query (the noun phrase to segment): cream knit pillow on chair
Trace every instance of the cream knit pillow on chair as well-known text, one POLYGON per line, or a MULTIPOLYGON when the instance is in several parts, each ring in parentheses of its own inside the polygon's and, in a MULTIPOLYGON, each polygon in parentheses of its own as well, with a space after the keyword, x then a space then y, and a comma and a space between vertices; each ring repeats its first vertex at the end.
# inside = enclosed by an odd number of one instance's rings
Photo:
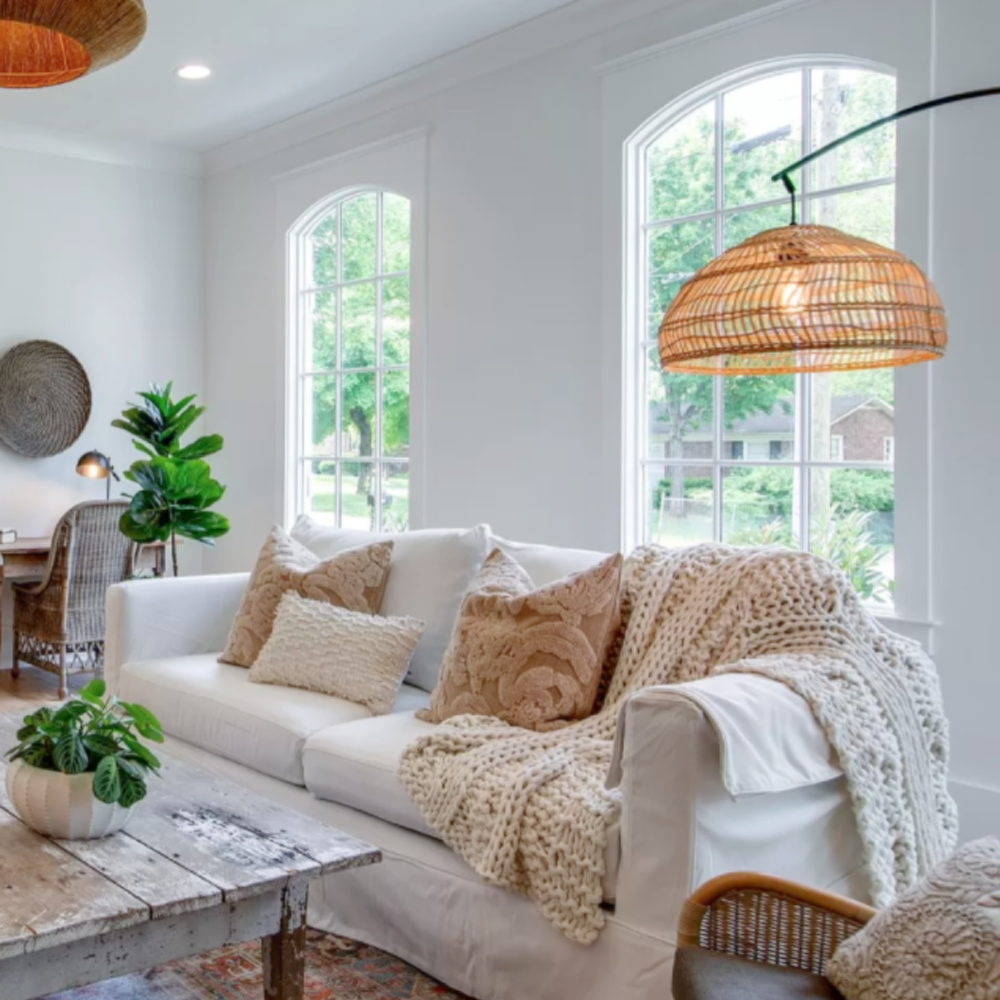
POLYGON ((1000 997, 1000 841, 990 838, 965 845, 838 948, 826 967, 826 976, 847 1000, 992 1000, 1000 997))

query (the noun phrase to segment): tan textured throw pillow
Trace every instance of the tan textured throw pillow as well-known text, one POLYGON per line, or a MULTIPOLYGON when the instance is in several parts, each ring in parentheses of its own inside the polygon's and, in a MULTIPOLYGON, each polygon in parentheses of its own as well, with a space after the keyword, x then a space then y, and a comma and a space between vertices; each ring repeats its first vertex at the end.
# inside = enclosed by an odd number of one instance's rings
POLYGON ((220 658, 222 662, 247 667, 252 665, 270 635, 279 603, 284 593, 293 591, 305 597, 359 612, 373 614, 378 611, 387 580, 393 547, 391 540, 343 552, 324 562, 276 525, 259 555, 240 609, 232 626, 226 648, 220 658))
POLYGON ((873 918, 866 927, 843 943, 828 963, 825 975, 848 1000, 990 1000, 1000 997, 1000 841, 990 838, 965 845, 918 884, 873 918))
POLYGON ((289 591, 281 599, 271 634, 250 670, 250 681, 306 689, 334 696, 366 707, 375 715, 387 714, 393 709, 413 651, 424 629, 424 623, 412 618, 388 618, 350 611, 327 603, 307 599, 289 591))
POLYGON ((588 717, 593 711, 606 653, 617 626, 622 556, 613 555, 592 568, 537 589, 517 562, 500 550, 492 552, 467 592, 429 709, 417 714, 426 721, 439 722, 459 714, 493 715, 519 727, 540 730, 554 729, 588 717))

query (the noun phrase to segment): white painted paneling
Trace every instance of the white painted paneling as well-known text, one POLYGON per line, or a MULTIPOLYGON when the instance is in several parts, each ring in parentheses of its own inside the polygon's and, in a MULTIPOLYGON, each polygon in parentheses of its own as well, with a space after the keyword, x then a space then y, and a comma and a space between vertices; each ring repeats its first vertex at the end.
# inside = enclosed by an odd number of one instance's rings
MULTIPOLYGON (((78 456, 93 448, 109 453, 120 469, 131 463, 134 451, 127 435, 109 426, 128 401, 151 381, 175 379, 180 388, 201 392, 203 367, 204 181, 194 177, 110 165, 26 151, 0 150, 0 197, 4 206, 0 233, 0 274, 4 275, 0 315, 0 355, 24 339, 43 338, 61 343, 78 357, 89 375, 93 393, 93 415, 81 439, 64 454, 46 459, 24 459, 0 445, 0 525, 14 527, 23 537, 49 534, 62 512, 77 502, 104 497, 104 483, 85 480, 74 473, 78 456)), ((197 571, 201 564, 200 546, 185 545, 182 553, 187 572, 197 571)), ((9 628, 3 644, 6 661, 10 648, 9 628)))
MULTIPOLYGON (((935 50, 933 0, 814 0, 770 6, 762 20, 743 17, 767 6, 759 0, 698 0, 636 14, 636 5, 595 35, 472 80, 464 63, 460 82, 450 89, 381 91, 370 100, 316 112, 286 131, 272 130, 262 145, 215 158, 208 184, 208 399, 232 444, 225 470, 234 495, 234 543, 208 558, 212 570, 247 569, 269 525, 281 518, 277 359, 281 350, 283 237, 274 218, 278 175, 411 129, 428 128, 428 277, 426 367, 425 524, 432 526, 490 522, 504 536, 606 550, 620 539, 622 404, 622 143, 650 114, 712 78, 776 56, 838 54, 896 67, 904 105, 938 92, 997 83, 990 41, 1000 27, 1000 10, 989 0, 940 1, 935 50), (704 30, 734 16, 743 19, 721 31, 704 30)), ((901 613, 937 653, 953 730, 955 787, 976 787, 972 830, 1000 829, 999 732, 988 716, 1000 699, 1000 674, 992 665, 993 565, 1000 562, 987 512, 996 485, 993 376, 1000 367, 992 291, 1000 202, 988 175, 1000 152, 1000 100, 939 112, 932 144, 929 117, 900 127, 899 246, 932 270, 951 314, 954 346, 947 361, 899 376, 898 529, 909 541, 899 556, 901 613)))
MULTIPOLYGON (((1000 369, 1000 337, 998 333, 997 275, 1000 270, 1000 196, 991 180, 1000 155, 1000 98, 991 98, 935 112, 934 129, 933 276, 949 312, 952 333, 948 356, 932 371, 933 511, 934 617, 943 623, 935 634, 935 647, 953 727, 954 771, 957 778, 979 788, 969 802, 983 803, 985 789, 994 789, 993 803, 1000 801, 1000 729, 996 722, 1000 700, 1000 674, 995 626, 999 599, 1000 534, 994 526, 993 509, 1000 483, 997 380, 1000 369)), ((1000 29, 1000 6, 988 0, 944 0, 937 4, 936 90, 943 94, 998 84, 995 48, 990 43, 1000 29)), ((1000 833, 1000 815, 994 810, 992 830, 1000 833)))

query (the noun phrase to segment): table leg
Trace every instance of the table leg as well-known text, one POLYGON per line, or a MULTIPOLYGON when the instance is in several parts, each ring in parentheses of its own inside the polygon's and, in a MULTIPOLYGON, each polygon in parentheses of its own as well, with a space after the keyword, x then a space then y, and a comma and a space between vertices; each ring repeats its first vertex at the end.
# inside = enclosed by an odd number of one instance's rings
POLYGON ((300 880, 289 884, 283 892, 281 924, 278 932, 262 940, 265 1000, 304 1000, 304 987, 308 882, 300 880))

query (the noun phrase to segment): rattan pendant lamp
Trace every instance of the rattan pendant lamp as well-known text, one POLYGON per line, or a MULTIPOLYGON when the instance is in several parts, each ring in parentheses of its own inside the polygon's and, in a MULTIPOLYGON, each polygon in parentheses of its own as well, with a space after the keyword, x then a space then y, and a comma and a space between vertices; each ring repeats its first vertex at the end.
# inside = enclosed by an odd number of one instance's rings
POLYGON ((796 224, 796 190, 790 175, 835 148, 868 132, 908 116, 946 104, 1000 94, 1000 87, 957 94, 925 102, 876 120, 824 146, 775 175, 791 196, 792 225, 763 232, 714 259, 683 286, 670 306, 659 331, 660 363, 670 371, 717 375, 758 375, 901 366, 943 357, 948 341, 945 310, 932 284, 915 264, 898 252, 829 227, 796 224))
POLYGON ((143 0, 0 0, 0 87, 21 89, 49 87, 69 82, 117 61, 132 52, 141 41, 146 31, 146 15, 143 0))

